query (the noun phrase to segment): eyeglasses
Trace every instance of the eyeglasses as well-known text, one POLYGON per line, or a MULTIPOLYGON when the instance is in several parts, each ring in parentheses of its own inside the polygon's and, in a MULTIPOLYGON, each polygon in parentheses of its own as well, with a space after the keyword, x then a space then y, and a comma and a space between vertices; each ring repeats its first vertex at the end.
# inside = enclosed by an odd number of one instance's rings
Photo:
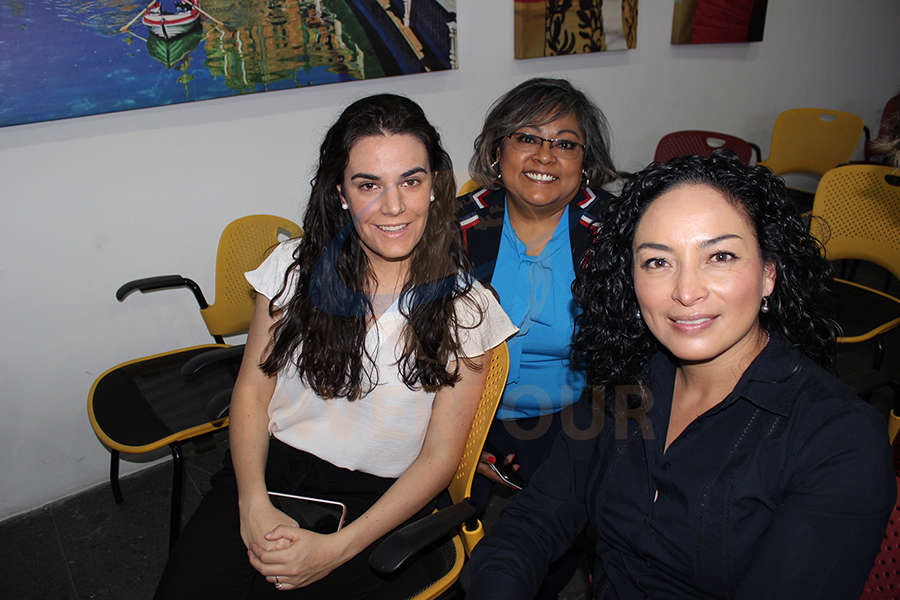
POLYGON ((526 152, 536 152, 542 147, 544 142, 548 142, 551 153, 560 158, 573 158, 578 156, 580 152, 584 150, 585 145, 579 142, 573 140, 563 139, 545 138, 537 135, 523 132, 514 132, 504 136, 509 139, 513 148, 519 151, 526 152))

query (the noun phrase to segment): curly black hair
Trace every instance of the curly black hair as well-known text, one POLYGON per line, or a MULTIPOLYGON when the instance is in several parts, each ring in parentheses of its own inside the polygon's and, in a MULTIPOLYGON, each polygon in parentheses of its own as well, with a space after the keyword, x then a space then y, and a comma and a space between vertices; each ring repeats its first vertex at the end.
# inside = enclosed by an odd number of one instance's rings
POLYGON ((280 316, 273 328, 270 352, 260 367, 270 376, 293 364, 302 379, 322 398, 343 397, 356 400, 377 386, 378 375, 365 349, 366 323, 374 312, 367 292, 374 276, 348 210, 342 210, 339 191, 352 147, 362 138, 392 134, 410 134, 421 141, 429 156, 434 201, 429 204, 428 217, 422 240, 413 250, 407 280, 402 287, 398 306, 407 320, 402 336, 403 349, 397 365, 406 386, 433 391, 459 380, 458 360, 473 364, 461 356, 456 332, 459 327, 455 305, 456 301, 467 302, 478 315, 481 308, 467 296, 472 284, 455 215, 455 181, 450 157, 442 147, 440 137, 418 104, 407 98, 389 93, 365 97, 348 106, 328 131, 320 148, 319 161, 303 223, 304 234, 293 255, 293 264, 284 277, 283 289, 270 301, 269 314, 280 316), (280 312, 275 305, 275 299, 293 294, 280 312), (297 273, 293 290, 287 290, 292 272, 297 273), (455 361, 457 368, 448 372, 447 365, 455 361))
POLYGON ((574 297, 583 310, 577 318, 573 346, 573 360, 588 372, 593 385, 638 382, 650 356, 662 347, 637 315, 639 309, 633 281, 633 240, 638 224, 649 205, 666 191, 685 184, 707 185, 717 190, 745 214, 755 229, 762 258, 776 266, 776 278, 773 292, 768 298, 769 312, 760 314, 761 327, 770 332, 778 331, 809 357, 828 368, 832 363, 836 325, 827 317, 822 303, 832 270, 823 256, 821 243, 814 238, 793 204, 786 200, 784 181, 764 167, 745 165, 729 150, 718 150, 707 158, 692 156, 681 157, 664 164, 652 163, 627 182, 620 197, 610 202, 598 219, 598 228, 591 247, 585 255, 583 267, 573 284, 574 297))

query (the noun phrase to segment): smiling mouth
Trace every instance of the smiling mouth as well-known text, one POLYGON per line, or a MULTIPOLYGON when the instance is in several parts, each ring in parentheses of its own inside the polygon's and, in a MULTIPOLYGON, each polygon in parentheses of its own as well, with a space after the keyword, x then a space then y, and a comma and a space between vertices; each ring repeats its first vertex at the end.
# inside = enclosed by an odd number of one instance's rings
POLYGON ((531 171, 527 171, 523 174, 529 179, 541 183, 550 183, 555 181, 559 178, 550 174, 531 171))
POLYGON ((407 227, 408 223, 403 224, 395 225, 376 225, 377 228, 383 231, 388 232, 397 232, 401 231, 407 227))
POLYGON ((710 321, 713 317, 697 317, 699 318, 687 319, 672 319, 675 323, 683 325, 696 325, 710 321))

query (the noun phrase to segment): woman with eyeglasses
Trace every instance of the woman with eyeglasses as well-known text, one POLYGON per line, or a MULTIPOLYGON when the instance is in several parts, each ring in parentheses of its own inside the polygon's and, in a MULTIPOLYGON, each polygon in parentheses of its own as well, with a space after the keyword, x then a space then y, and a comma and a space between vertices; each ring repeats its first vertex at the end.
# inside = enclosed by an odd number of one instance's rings
MULTIPOLYGON (((586 387, 584 376, 570 367, 569 355, 576 312, 570 288, 590 241, 596 213, 612 197, 599 187, 616 177, 608 147, 608 127, 604 115, 585 95, 563 79, 536 78, 525 81, 502 96, 493 105, 476 140, 469 170, 474 182, 483 187, 462 197, 459 214, 465 244, 477 279, 494 287, 506 312, 520 331, 509 341, 510 367, 506 390, 488 438, 479 472, 495 481, 503 482, 494 469, 504 469, 521 484, 526 482, 546 456, 557 433, 590 429, 590 397, 582 398, 586 387)), ((547 582, 546 597, 553 599, 574 571, 574 559, 571 568, 559 567, 560 582, 547 582)), ((472 494, 477 503, 486 504, 491 483, 479 477, 472 494)))

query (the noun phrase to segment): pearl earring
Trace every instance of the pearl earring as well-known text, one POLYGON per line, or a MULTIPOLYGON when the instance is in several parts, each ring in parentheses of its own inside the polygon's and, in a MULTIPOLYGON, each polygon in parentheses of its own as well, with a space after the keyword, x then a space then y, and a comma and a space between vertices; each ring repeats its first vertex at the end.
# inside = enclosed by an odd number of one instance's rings
POLYGON ((433 192, 431 192, 430 197, 430 202, 434 202, 435 200, 435 196, 433 192))
POLYGON ((343 210, 347 210, 349 209, 349 205, 345 202, 347 201, 342 200, 341 203, 341 207, 343 210))
POLYGON ((761 306, 760 311, 761 313, 765 314, 769 312, 768 297, 763 297, 761 306))

